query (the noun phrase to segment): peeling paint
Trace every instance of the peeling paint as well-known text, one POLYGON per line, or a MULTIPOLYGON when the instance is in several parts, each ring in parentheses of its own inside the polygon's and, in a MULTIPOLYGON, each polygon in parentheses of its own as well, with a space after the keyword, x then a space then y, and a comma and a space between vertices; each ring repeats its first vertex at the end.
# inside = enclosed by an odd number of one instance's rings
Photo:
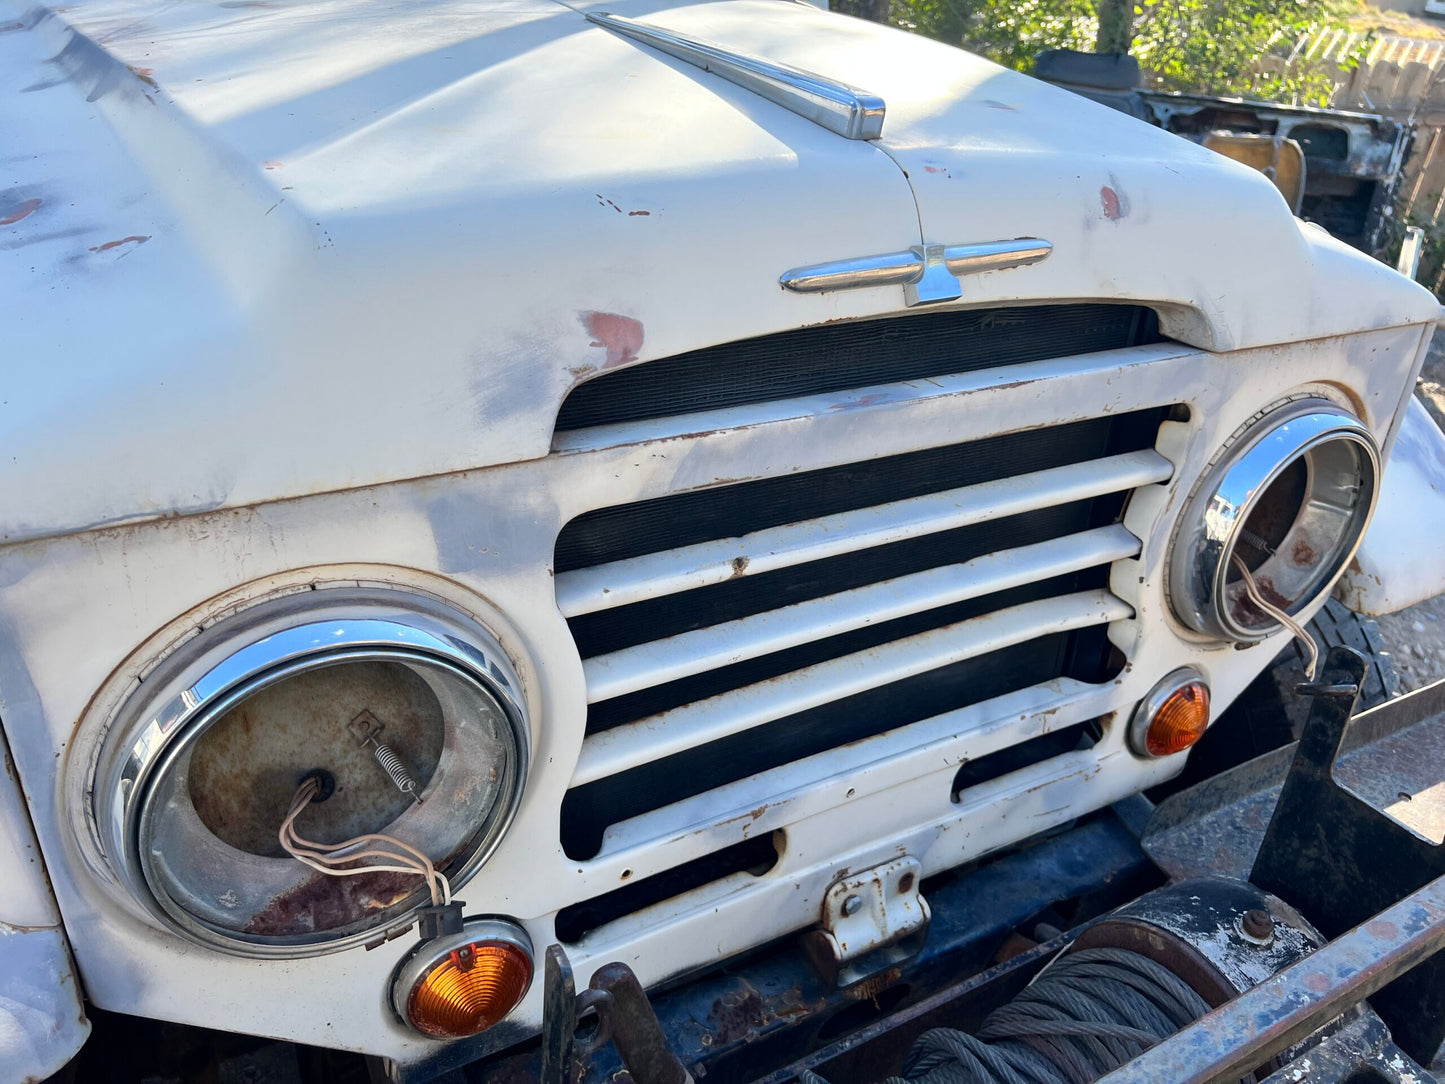
POLYGON ((144 243, 150 239, 150 235, 131 235, 124 238, 110 241, 90 248, 90 252, 104 252, 131 243, 139 245, 144 243))
POLYGON ((33 197, 8 206, 0 205, 0 226, 10 225, 20 221, 27 217, 39 208, 43 202, 43 198, 33 197))
POLYGON ((1111 221, 1120 221, 1128 215, 1128 204, 1126 198, 1111 185, 1103 185, 1100 190, 1100 198, 1105 218, 1111 221))
POLYGON ((602 368, 609 368, 635 361, 639 355, 644 339, 644 327, 637 319, 613 313, 589 311, 580 314, 579 319, 593 340, 588 344, 592 347, 606 348, 606 358, 602 368))

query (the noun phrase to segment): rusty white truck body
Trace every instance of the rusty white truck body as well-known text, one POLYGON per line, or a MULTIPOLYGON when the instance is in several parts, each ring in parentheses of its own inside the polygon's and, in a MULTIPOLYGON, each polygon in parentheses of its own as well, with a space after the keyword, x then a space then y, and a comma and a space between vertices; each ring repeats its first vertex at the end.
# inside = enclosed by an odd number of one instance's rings
MULTIPOLYGON (((620 958, 654 984, 816 924, 824 894, 841 875, 907 857, 929 876, 1028 838, 1176 775, 1184 755, 1151 759, 1130 752, 1123 721, 1162 677, 1189 666, 1207 678, 1218 714, 1267 664, 1289 634, 1277 630, 1245 650, 1185 627, 1171 611, 1166 584, 1172 540, 1192 490, 1230 438, 1272 406, 1308 397, 1358 418, 1384 457, 1409 449, 1411 470, 1384 472, 1391 538, 1360 549, 1351 605, 1393 610, 1438 587, 1408 513, 1438 499, 1440 437, 1406 406, 1439 310, 1434 298, 1395 272, 1294 219, 1268 179, 1184 140, 946 46, 782 0, 616 1, 606 11, 865 89, 887 105, 880 136, 853 140, 749 89, 548 0, 287 0, 160 5, 128 0, 74 0, 66 8, 0 6, 0 349, 0 717, 15 772, 0 780, 0 1078, 44 1077, 85 1039, 79 996, 104 1009, 375 1054, 402 1068, 435 1059, 439 1045, 399 1021, 386 991, 408 941, 269 955, 185 935, 147 900, 111 843, 106 769, 114 730, 157 667, 259 600, 285 599, 296 615, 330 588, 421 596, 484 627, 511 667, 526 751, 514 814, 487 856, 454 887, 473 911, 510 916, 539 948, 556 941, 559 912, 756 838, 775 840, 777 861, 762 875, 739 870, 582 931, 567 946, 577 969, 620 958), (1118 519, 966 567, 974 589, 938 577, 880 591, 853 586, 801 611, 782 600, 700 639, 676 631, 583 656, 571 620, 906 538, 918 523, 893 509, 753 540, 727 531, 656 554, 555 567, 559 534, 588 513, 1158 410, 1146 445, 980 492, 1013 512, 1101 494, 1131 494, 1118 519), (722 344, 890 318, 915 321, 913 286, 894 280, 809 291, 780 286, 787 272, 891 254, 1020 238, 1048 242, 1047 259, 957 277, 959 296, 928 312, 1028 313, 1034 306, 1128 305, 1156 316, 1160 333, 1133 344, 972 370, 558 428, 559 411, 574 388, 722 344), (820 703, 958 659, 1094 628, 1120 662, 1096 682, 1061 673, 647 805, 636 803, 571 850, 560 841, 568 796, 820 703), (589 734, 588 706, 967 597, 1086 570, 1097 585, 969 616, 942 655, 914 641, 875 645, 804 687, 772 679, 589 734), (955 793, 959 765, 1090 720, 1107 720, 1095 742, 955 793)), ((540 983, 469 1054, 477 1057, 538 1032, 540 983)))

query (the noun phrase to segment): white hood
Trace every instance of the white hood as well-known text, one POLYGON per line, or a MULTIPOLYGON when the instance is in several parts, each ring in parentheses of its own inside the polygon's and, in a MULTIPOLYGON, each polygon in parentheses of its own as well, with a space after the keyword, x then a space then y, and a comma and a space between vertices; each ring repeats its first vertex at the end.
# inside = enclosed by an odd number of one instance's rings
POLYGON ((0 421, 0 536, 8 540, 478 467, 546 454, 557 407, 571 385, 601 369, 808 324, 901 311, 900 286, 807 296, 782 292, 777 276, 792 267, 934 244, 1036 236, 1055 246, 1045 263, 965 279, 963 305, 1041 299, 1117 299, 1158 304, 1170 333, 1205 348, 1230 349, 1435 319, 1435 300, 1388 269, 1297 223, 1263 176, 1130 118, 934 42, 778 0, 735 0, 677 8, 642 2, 598 6, 840 79, 880 95, 888 105, 881 141, 850 142, 730 83, 601 28, 552 0, 401 2, 394 0, 246 0, 172 5, 76 0, 61 13, 17 8, 0 18, 0 131, 7 132, 7 188, 0 189, 0 317, 8 365, 0 421))

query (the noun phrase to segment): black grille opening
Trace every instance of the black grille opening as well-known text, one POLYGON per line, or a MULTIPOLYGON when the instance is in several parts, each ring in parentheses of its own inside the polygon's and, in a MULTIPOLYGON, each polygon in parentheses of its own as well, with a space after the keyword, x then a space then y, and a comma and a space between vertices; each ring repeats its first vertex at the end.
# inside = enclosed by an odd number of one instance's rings
POLYGON ((1102 738, 1102 730, 1098 721, 1090 721, 1048 733, 963 764, 955 775, 951 789, 952 800, 958 803, 967 790, 1070 752, 1085 750, 1093 747, 1102 738))
MULTIPOLYGON (((714 487, 584 514, 564 527, 557 544, 554 564, 560 573, 914 496, 1152 447, 1168 407, 1044 428, 806 473, 714 487)), ((561 833, 564 852, 577 861, 595 857, 609 826, 804 758, 1062 677, 1098 684, 1115 676, 1124 660, 1110 646, 1103 625, 1051 635, 849 697, 570 790, 562 802, 561 833)), ((1005 550, 1057 539, 1119 521, 1129 496, 1123 491, 749 576, 568 620, 581 656, 589 658, 812 599, 1005 550)), ((1109 568, 1098 566, 846 632, 590 705, 586 727, 590 735, 903 638, 1025 603, 1108 586, 1109 568)))
MULTIPOLYGON (((626 531, 589 513, 567 525, 558 544, 559 559, 578 560, 582 552, 615 560, 625 543, 649 549, 722 537, 784 522, 890 499, 900 489, 910 494, 947 489, 980 480, 1153 446, 1162 411, 1151 410, 844 467, 685 494, 633 506, 604 510, 622 516, 642 507, 647 517, 626 531), (760 516, 751 500, 777 505, 760 516), (607 538, 593 533, 600 523, 607 538)), ((568 622, 580 653, 586 658, 930 568, 966 561, 984 554, 1058 538, 1118 521, 1127 495, 1118 493, 960 528, 572 618, 568 622)), ((761 657, 589 706, 587 727, 593 733, 845 654, 1002 607, 1043 597, 1054 585, 1033 585, 1002 595, 964 602, 761 657)), ((1101 580, 1058 585, 1061 592, 1105 585, 1101 580)))
POLYGON ((674 868, 628 884, 604 894, 563 908, 556 916, 555 929, 558 940, 566 944, 578 943, 594 930, 617 919, 741 872, 761 877, 776 865, 783 843, 781 831, 746 840, 674 868))
POLYGON ((890 383, 963 373, 1012 364, 1091 353, 1161 340, 1153 310, 1131 305, 1078 304, 1011 307, 926 313, 814 327, 720 345, 603 374, 576 387, 562 404, 555 427, 558 432, 890 383))
MULTIPOLYGON (((1063 675, 1095 683, 1108 679, 1106 629, 1097 626, 1075 632, 1049 635, 870 690, 569 790, 561 807, 561 837, 565 854, 578 861, 596 856, 609 825, 786 764, 959 708, 1003 696, 1063 675)), ((1070 586, 1056 580, 1019 589, 1046 597, 1070 586)), ((1063 579, 1082 581, 1107 571, 1096 569, 1063 579)), ((1006 593, 992 596, 993 608, 1007 603, 1006 593)))

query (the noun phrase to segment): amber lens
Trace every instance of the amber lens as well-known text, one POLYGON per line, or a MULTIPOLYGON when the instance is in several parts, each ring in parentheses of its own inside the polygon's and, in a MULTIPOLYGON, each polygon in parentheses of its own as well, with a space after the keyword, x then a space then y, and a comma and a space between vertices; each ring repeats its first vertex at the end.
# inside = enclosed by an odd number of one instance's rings
POLYGON ((1209 722, 1210 698, 1208 687, 1201 681, 1189 681, 1168 696, 1148 724, 1145 737, 1145 746, 1150 756, 1163 757, 1188 749, 1202 737, 1209 722))
POLYGON ((532 961, 522 949, 506 942, 481 941, 455 949, 431 968, 415 986, 408 1000, 407 1013, 412 1025, 425 1034, 440 1038, 459 1038, 478 1034, 502 1020, 519 1002, 527 990, 532 974, 532 961))

